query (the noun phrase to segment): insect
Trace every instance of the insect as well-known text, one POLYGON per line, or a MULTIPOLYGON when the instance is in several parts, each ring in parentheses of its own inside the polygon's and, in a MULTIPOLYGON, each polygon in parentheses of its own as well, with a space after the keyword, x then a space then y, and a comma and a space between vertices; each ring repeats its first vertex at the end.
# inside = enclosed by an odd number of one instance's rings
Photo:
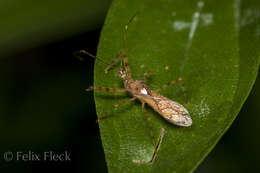
MULTIPOLYGON (((118 107, 119 105, 127 103, 131 101, 138 100, 142 103, 142 109, 147 120, 149 121, 150 117, 147 113, 145 106, 147 104, 155 111, 165 119, 169 122, 178 126, 182 126, 187 127, 192 125, 192 120, 186 108, 181 104, 171 100, 170 99, 159 94, 158 91, 163 89, 178 82, 183 82, 181 77, 166 84, 154 91, 149 88, 145 83, 151 72, 151 70, 149 70, 144 74, 143 79, 139 80, 133 79, 130 67, 128 63, 128 59, 126 55, 126 52, 122 49, 112 61, 105 70, 106 74, 118 60, 122 56, 120 67, 118 72, 118 76, 122 79, 124 84, 124 88, 110 88, 98 86, 90 86, 86 91, 97 90, 107 92, 117 93, 124 92, 129 92, 133 97, 124 101, 114 105, 118 107)), ((154 153, 150 162, 151 164, 156 156, 158 152, 160 144, 164 135, 164 128, 162 128, 160 137, 155 148, 154 153)), ((135 16, 133 16, 125 26, 123 42, 123 49, 125 47, 126 33, 127 32, 129 23, 133 20, 135 16)), ((82 50, 78 53, 83 53, 88 55, 94 58, 99 59, 99 58, 87 52, 87 51, 82 50)), ((97 118, 100 120, 105 116, 97 118)), ((143 162, 141 161, 133 161, 136 162, 143 162)))

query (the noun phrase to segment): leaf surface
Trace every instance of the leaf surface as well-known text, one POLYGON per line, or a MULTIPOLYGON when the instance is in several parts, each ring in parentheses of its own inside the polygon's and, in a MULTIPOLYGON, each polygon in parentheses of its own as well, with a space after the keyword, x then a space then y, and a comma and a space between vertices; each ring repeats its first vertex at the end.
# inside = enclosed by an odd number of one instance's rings
MULTIPOLYGON (((119 94, 96 91, 95 96, 96 106, 98 117, 109 113, 110 116, 100 121, 99 126, 109 172, 192 172, 196 167, 211 150, 230 125, 237 115, 255 80, 259 64, 259 2, 250 0, 250 3, 235 0, 231 1, 220 0, 202 1, 191 1, 187 2, 180 0, 168 1, 164 0, 154 1, 145 0, 140 2, 136 0, 128 1, 113 1, 101 35, 98 51, 98 55, 109 63, 122 47, 124 26, 133 15, 138 12, 136 18, 130 23, 126 41, 126 51, 134 79, 141 79, 146 70, 152 68, 152 73, 147 83, 151 89, 155 89, 166 83, 179 77, 184 79, 188 99, 191 104, 185 104, 185 99, 180 84, 167 88, 159 93, 184 105, 189 111, 193 120, 193 125, 187 128, 174 126, 166 121, 151 109, 148 107, 148 112, 151 117, 152 128, 147 122, 141 108, 141 104, 137 101, 122 105, 116 109, 112 106, 126 98, 130 98, 129 94, 119 94), (136 160, 142 160, 149 161, 153 155, 154 147, 150 133, 158 140, 161 128, 165 128, 165 135, 159 149, 158 154, 153 164, 143 164, 132 162, 136 160), (249 22, 245 19, 248 15, 254 19, 249 22)), ((123 84, 117 73, 118 66, 107 74, 103 73, 105 67, 96 62, 94 85, 115 88, 122 88, 123 84)))

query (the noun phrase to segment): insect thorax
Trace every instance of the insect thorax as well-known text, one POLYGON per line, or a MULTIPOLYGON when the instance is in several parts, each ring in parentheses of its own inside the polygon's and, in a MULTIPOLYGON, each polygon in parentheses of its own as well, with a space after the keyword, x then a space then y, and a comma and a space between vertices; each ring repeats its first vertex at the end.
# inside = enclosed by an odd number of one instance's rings
POLYGON ((144 81, 140 80, 128 79, 127 78, 124 82, 125 87, 129 93, 130 92, 132 95, 136 96, 134 95, 151 95, 151 91, 150 90, 147 86, 148 85, 145 85, 144 81))

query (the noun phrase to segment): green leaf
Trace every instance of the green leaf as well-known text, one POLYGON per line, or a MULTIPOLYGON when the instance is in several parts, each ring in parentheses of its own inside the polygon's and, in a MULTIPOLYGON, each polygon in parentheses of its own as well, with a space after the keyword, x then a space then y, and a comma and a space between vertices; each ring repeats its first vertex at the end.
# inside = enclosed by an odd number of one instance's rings
POLYGON ((75 35, 81 33, 95 29, 101 26, 102 24, 110 2, 109 0, 98 0, 94 1, 90 0, 61 1, 43 0, 38 1, 24 0, 23 1, 17 0, 2 0, 0 4, 0 17, 1 21, 0 34, 1 39, 0 42, 0 54, 9 54, 19 50, 26 49, 38 46, 44 43, 54 41, 75 35))
MULTIPOLYGON (((152 89, 158 88, 162 85, 181 76, 184 80, 190 105, 185 104, 185 99, 180 85, 172 86, 159 93, 184 105, 189 111, 193 120, 193 125, 187 128, 174 126, 166 121, 151 109, 147 109, 151 117, 152 128, 149 127, 141 108, 141 104, 137 101, 123 105, 116 109, 112 105, 129 97, 129 94, 118 94, 95 91, 95 98, 98 117, 108 113, 110 116, 99 122, 100 131, 109 172, 192 172, 203 159, 212 149, 220 138, 228 128, 237 115, 242 105, 247 97, 256 77, 259 64, 259 39, 260 25, 259 21, 260 3, 252 0, 247 2, 237 0, 229 1, 222 0, 200 1, 192 1, 186 2, 181 0, 167 1, 163 0, 155 1, 144 0, 140 2, 136 0, 125 1, 114 1, 109 11, 102 33, 99 45, 98 55, 108 62, 122 49, 123 32, 124 26, 133 15, 138 12, 137 16, 129 26, 126 43, 126 51, 134 79, 140 79, 148 68, 152 68, 152 74, 147 84, 152 89), (134 163, 133 160, 142 160, 149 161, 153 154, 154 148, 150 134, 152 132, 158 140, 161 128, 165 128, 165 135, 160 146, 158 154, 153 164, 146 164, 134 163)), ((118 77, 116 68, 105 75, 103 67, 98 62, 95 67, 94 85, 115 88, 123 88, 123 82, 118 77)))

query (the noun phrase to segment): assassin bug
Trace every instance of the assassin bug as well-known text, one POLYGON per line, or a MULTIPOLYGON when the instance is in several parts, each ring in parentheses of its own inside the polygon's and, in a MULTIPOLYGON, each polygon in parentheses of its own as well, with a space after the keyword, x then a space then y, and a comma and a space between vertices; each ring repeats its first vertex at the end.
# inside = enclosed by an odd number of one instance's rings
MULTIPOLYGON (((132 78, 131 72, 127 57, 125 51, 122 49, 112 61, 105 70, 106 74, 122 55, 123 59, 121 61, 120 68, 118 72, 119 77, 123 80, 124 84, 124 88, 109 88, 98 86, 91 86, 85 91, 97 90, 107 92, 117 93, 124 92, 129 92, 133 97, 117 104, 115 104, 115 108, 122 104, 124 104, 137 99, 142 103, 142 109, 147 120, 151 120, 145 108, 145 104, 147 104, 155 111, 165 119, 169 122, 178 126, 182 126, 187 127, 192 125, 192 120, 190 116, 188 111, 182 105, 163 96, 157 92, 165 88, 178 82, 183 82, 182 78, 179 77, 177 80, 174 80, 164 85, 155 91, 151 90, 145 83, 146 79, 150 76, 151 70, 148 70, 144 75, 143 80, 136 80, 132 78)), ((155 147, 154 153, 149 163, 152 163, 155 158, 157 154, 164 135, 165 130, 163 127, 158 141, 155 147)), ((125 26, 124 32, 123 45, 123 49, 125 47, 126 33, 128 29, 128 26, 133 19, 134 19, 136 15, 134 15, 125 26)), ((96 59, 101 59, 83 50, 82 50, 77 53, 83 53, 88 55, 96 59)), ((134 162, 139 163, 143 163, 143 160, 133 160, 134 162)), ((98 121, 101 120, 104 116, 98 118, 98 121)))

